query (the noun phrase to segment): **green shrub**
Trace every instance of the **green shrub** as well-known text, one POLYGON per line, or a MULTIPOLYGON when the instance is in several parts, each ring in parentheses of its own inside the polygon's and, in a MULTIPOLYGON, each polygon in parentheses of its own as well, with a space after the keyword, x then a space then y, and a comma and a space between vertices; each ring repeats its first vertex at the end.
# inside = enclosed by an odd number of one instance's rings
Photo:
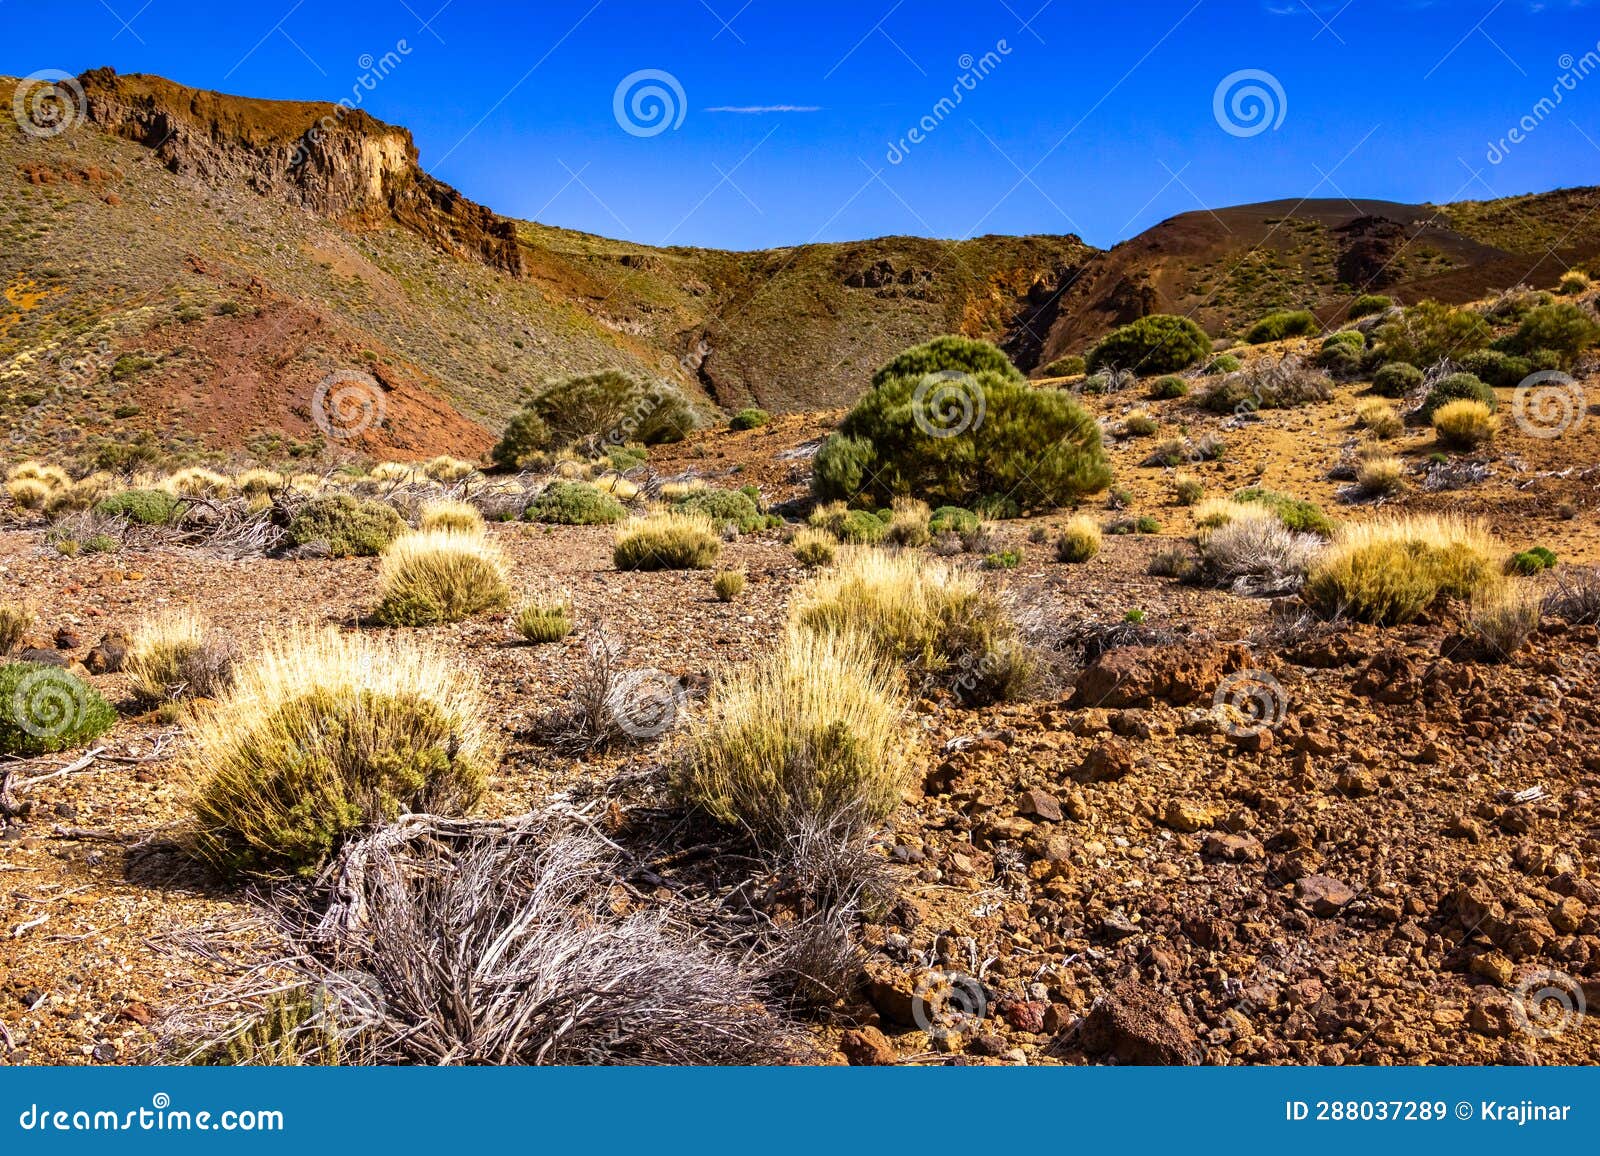
POLYGON ((1385 364, 1378 369, 1373 378, 1373 391, 1380 396, 1390 398, 1402 398, 1422 384, 1424 380, 1423 371, 1408 363, 1396 361, 1385 364))
POLYGON ((1204 367, 1203 372, 1207 375, 1225 374, 1238 371, 1242 365, 1240 359, 1230 354, 1225 353, 1214 358, 1204 367))
POLYGON ((1346 343, 1336 343, 1322 348, 1315 357, 1315 364, 1333 376, 1342 380, 1352 379, 1361 373, 1364 360, 1360 350, 1346 343))
POLYGON ((1366 346, 1365 336, 1358 330, 1342 330, 1329 335, 1322 341, 1321 349, 1326 350, 1339 346, 1345 346, 1358 350, 1364 350, 1366 346))
POLYGON ((1557 563, 1557 556, 1546 547, 1537 546, 1514 554, 1507 564, 1507 573, 1529 576, 1554 567, 1557 563))
POLYGON ((673 509, 682 512, 703 514, 719 525, 732 524, 743 534, 766 528, 768 520, 748 494, 738 490, 702 489, 693 492, 671 504, 673 509))
POLYGON ((1418 413, 1421 420, 1431 423, 1436 410, 1453 401, 1470 400, 1482 402, 1492 413, 1497 407, 1497 400, 1493 390, 1485 383, 1470 373, 1458 372, 1446 376, 1436 383, 1429 391, 1418 413))
POLYGON ((999 348, 986 341, 954 335, 944 335, 904 350, 875 372, 871 384, 875 389, 893 378, 911 378, 918 381, 931 374, 950 373, 973 375, 991 373, 1011 382, 1021 383, 1024 379, 1020 372, 999 348))
POLYGON ((1058 560, 1065 563, 1077 564, 1086 562, 1096 556, 1101 548, 1102 536, 1100 528, 1090 517, 1080 515, 1071 519, 1063 529, 1055 542, 1055 552, 1058 560))
POLYGON ((142 354, 128 353, 117 356, 110 373, 113 380, 122 381, 136 376, 154 367, 156 363, 153 359, 142 354))
POLYGON ((1137 517, 1119 519, 1108 526, 1106 532, 1116 535, 1128 535, 1132 534, 1149 535, 1158 534, 1160 530, 1160 524, 1157 518, 1150 515, 1142 515, 1137 517))
POLYGON ((808 567, 818 567, 828 565, 834 562, 837 552, 837 543, 833 536, 822 530, 807 528, 797 532, 791 542, 791 546, 796 559, 802 564, 808 567))
POLYGON ((829 533, 840 542, 855 544, 873 544, 883 539, 888 531, 888 523, 870 511, 848 508, 844 503, 835 501, 819 507, 813 511, 808 520, 808 524, 829 533))
POLYGON ((626 516, 626 510, 614 497, 587 483, 557 481, 552 483, 524 510, 526 520, 544 523, 579 525, 610 524, 617 522, 626 516))
POLYGON ((1405 309, 1401 315, 1383 322, 1374 334, 1374 347, 1383 361, 1401 361, 1416 365, 1429 365, 1445 357, 1457 357, 1488 344, 1492 334, 1489 323, 1478 314, 1432 301, 1425 301, 1405 309))
POLYGON ((730 429, 736 431, 742 431, 760 427, 767 425, 771 419, 770 414, 762 408, 748 407, 737 412, 730 421, 730 429))
POLYGON ((165 525, 170 523, 180 508, 178 499, 162 490, 136 489, 115 493, 101 500, 96 506, 96 511, 103 515, 126 518, 142 525, 165 525))
POLYGON ((1316 317, 1309 311, 1296 310, 1271 313, 1257 321, 1245 334, 1244 340, 1251 345, 1314 334, 1320 327, 1316 317))
POLYGON ((645 464, 648 460, 648 451, 646 447, 629 445, 611 449, 606 456, 610 468, 619 473, 624 473, 645 464))
POLYGON ((1393 299, 1389 296, 1377 294, 1364 294, 1357 297, 1352 303, 1347 314, 1348 318, 1352 320, 1371 315, 1385 312, 1393 306, 1393 299))
POLYGON ((673 511, 632 520, 619 530, 614 550, 614 563, 619 570, 638 571, 709 569, 718 557, 721 545, 716 526, 702 515, 681 513, 673 511))
POLYGON ((548 644, 566 637, 573 630, 573 604, 569 593, 564 590, 554 591, 543 591, 527 599, 518 607, 513 616, 513 623, 519 635, 526 641, 533 644, 548 644))
POLYGON ((1492 387, 1501 388, 1513 388, 1536 370, 1531 360, 1497 350, 1485 349, 1473 351, 1459 360, 1463 371, 1474 375, 1492 387))
POLYGON ((1060 506, 1106 487, 1110 476, 1098 425, 1066 392, 1033 389, 1017 381, 987 370, 951 382, 972 416, 953 426, 944 424, 941 398, 917 395, 923 380, 902 376, 889 378, 866 394, 817 453, 813 487, 820 498, 850 500, 865 498, 883 506, 898 496, 914 496, 936 504, 967 505, 986 497, 1007 497, 1029 508, 1060 506))
POLYGON ((1164 400, 1180 398, 1190 393, 1188 383, 1181 377, 1174 375, 1165 375, 1155 380, 1150 390, 1151 399, 1164 400))
POLYGON ((712 584, 713 592, 718 600, 725 603, 734 601, 745 589, 747 577, 743 570, 721 570, 713 576, 712 584))
POLYGON ((360 498, 347 494, 335 494, 311 499, 294 514, 288 527, 288 537, 297 547, 322 542, 332 557, 369 556, 378 554, 406 529, 404 521, 392 507, 380 501, 360 498))
POLYGON ((1325 536, 1333 534, 1334 524, 1316 503, 1257 487, 1248 487, 1234 493, 1233 499, 1238 502, 1259 504, 1271 510, 1285 527, 1291 530, 1325 536))
POLYGON ((507 427, 506 434, 491 453, 495 463, 513 468, 537 452, 574 446, 593 456, 609 445, 636 443, 648 446, 682 440, 698 423, 691 404, 676 388, 665 382, 641 380, 619 370, 611 369, 551 381, 531 397, 507 427))
POLYGON ((1055 360, 1037 371, 1037 376, 1047 378, 1056 378, 1083 375, 1086 371, 1086 364, 1084 356, 1079 355, 1066 355, 1055 360))
POLYGON ((1014 548, 987 554, 984 559, 985 568, 1007 570, 1014 569, 1022 560, 1022 553, 1014 548))
POLYGON ((1087 355, 1086 366, 1092 372, 1105 368, 1128 369, 1143 375, 1172 373, 1186 368, 1211 352, 1211 339, 1190 319, 1164 314, 1154 314, 1139 319, 1114 331, 1101 340, 1087 355))
POLYGON ((109 729, 116 722, 116 712, 95 689, 62 668, 29 662, 16 662, 0 665, 0 754, 30 757, 83 746, 109 729))
POLYGON ((1560 360, 1561 367, 1570 366, 1578 354, 1600 341, 1600 326, 1579 306, 1569 301, 1539 306, 1527 313, 1515 333, 1496 344, 1506 351, 1531 357, 1538 350, 1552 350, 1560 360))
POLYGON ((383 550, 379 569, 381 600, 372 617, 380 625, 421 627, 461 621, 477 614, 504 608, 510 596, 504 559, 492 542, 480 535, 450 530, 425 530, 402 535, 383 550))
POLYGON ((939 507, 932 512, 929 521, 929 530, 932 535, 947 533, 963 535, 976 531, 980 523, 980 517, 972 511, 961 507, 948 505, 939 507))

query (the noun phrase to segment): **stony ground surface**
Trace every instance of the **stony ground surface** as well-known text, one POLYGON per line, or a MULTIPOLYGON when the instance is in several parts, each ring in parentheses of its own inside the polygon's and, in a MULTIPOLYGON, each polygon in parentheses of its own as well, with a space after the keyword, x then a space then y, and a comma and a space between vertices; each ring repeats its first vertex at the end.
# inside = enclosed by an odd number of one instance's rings
MULTIPOLYGON (((1593 1015, 1538 1017, 1533 993, 1548 989, 1600 1010, 1600 708, 1596 629, 1550 621, 1510 662, 1481 662, 1447 611, 1400 630, 1346 626, 1269 635, 1270 604, 1145 575, 1150 555, 1188 532, 1187 511, 1168 505, 1160 471, 1137 468, 1138 445, 1114 449, 1136 511, 1160 516, 1164 535, 1111 537, 1086 566, 1063 566, 1029 532, 1058 518, 1004 523, 997 534, 1024 557, 1013 572, 983 572, 1049 640, 1061 623, 1144 612, 1150 646, 1118 646, 1035 701, 971 710, 935 695, 915 705, 920 780, 882 838, 903 898, 862 933, 869 949, 854 994, 813 1030, 823 1059, 835 1062, 1579 1063, 1600 1061, 1600 1021, 1593 1015), (1251 698, 1269 709, 1258 727, 1211 707, 1251 698)), ((246 894, 211 879, 184 855, 184 788, 171 763, 182 730, 158 716, 134 714, 122 675, 92 679, 126 713, 89 767, 29 784, 21 814, 0 837, 0 1054, 9 1063, 115 1063, 147 1058, 162 1014, 205 990, 213 974, 173 940, 197 929, 234 927, 249 911, 246 894)), ((751 581, 740 601, 717 603, 704 573, 618 574, 608 528, 493 526, 520 587, 555 578, 571 587, 580 629, 558 645, 523 647, 502 616, 419 632, 484 678, 507 749, 484 811, 515 815, 560 792, 653 773, 673 760, 682 736, 586 760, 562 756, 535 739, 535 722, 563 700, 597 627, 625 645, 628 665, 666 670, 695 694, 715 671, 765 651, 781 631, 787 602, 805 575, 774 529, 726 545, 723 563, 746 567, 751 581)), ((96 642, 165 606, 195 605, 244 647, 294 621, 355 626, 376 598, 375 560, 225 560, 191 550, 130 550, 110 558, 57 556, 36 526, 0 530, 0 578, 41 613, 31 641, 83 662, 96 642)), ((1580 440, 1561 452, 1511 433, 1496 450, 1494 477, 1473 491, 1414 495, 1405 506, 1484 510, 1510 544, 1548 543, 1568 561, 1593 561, 1595 493, 1580 440)), ((1283 424, 1229 428, 1237 453, 1198 469, 1214 494, 1254 479, 1320 501, 1338 516, 1357 516, 1322 476, 1346 431, 1349 397, 1283 424)), ((800 449, 826 429, 825 417, 790 417, 762 431, 708 434, 652 459, 657 470, 756 483, 774 503, 802 495, 809 466, 800 449)), ((608 823, 618 838, 660 816, 621 791, 608 823)), ((658 869, 665 889, 700 869, 688 861, 658 869)), ((1170 416, 1197 432, 1222 421, 1186 411, 1170 416)), ((25 768, 33 779, 73 762, 64 754, 25 768)))

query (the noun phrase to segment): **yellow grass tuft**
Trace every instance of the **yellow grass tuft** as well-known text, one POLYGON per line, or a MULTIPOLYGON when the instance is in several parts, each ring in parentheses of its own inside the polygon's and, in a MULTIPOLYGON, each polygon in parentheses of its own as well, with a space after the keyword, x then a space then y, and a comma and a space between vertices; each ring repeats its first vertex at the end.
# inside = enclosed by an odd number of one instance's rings
POLYGON ((1407 488, 1407 469, 1405 461, 1397 456, 1367 458, 1357 466, 1356 480, 1358 488, 1364 493, 1372 495, 1394 495, 1407 488))
POLYGON ((207 627, 201 618, 189 611, 175 611, 145 621, 136 629, 124 661, 124 670, 137 697, 145 703, 162 702, 178 696, 186 687, 185 665, 204 647, 207 627))
POLYGON ((742 570, 721 570, 714 575, 712 582, 713 592, 720 602, 731 602, 741 595, 747 583, 747 574, 742 570))
POLYGON ((809 567, 817 567, 831 565, 835 560, 838 548, 838 543, 834 536, 826 531, 807 527, 797 531, 791 541, 791 547, 797 560, 809 567))
POLYGON ((0 603, 0 658, 8 655, 19 646, 27 632, 35 622, 36 616, 30 608, 16 603, 0 603))
POLYGON ((1470 399, 1460 399, 1441 406, 1433 415, 1433 427, 1440 441, 1451 448, 1469 450, 1491 441, 1499 430, 1499 420, 1482 401, 1470 399))
POLYGON ((747 668, 727 671, 717 679, 694 732, 683 780, 684 795, 724 823, 743 827, 765 846, 780 847, 800 829, 883 821, 893 812, 911 778, 910 737, 900 681, 875 660, 870 649, 856 638, 802 631, 793 633, 776 652, 747 668))
POLYGON ((471 462, 448 455, 439 455, 422 467, 427 477, 443 483, 455 482, 468 477, 477 472, 477 467, 471 462))
POLYGON ((63 468, 55 465, 29 460, 18 464, 7 473, 7 481, 34 481, 42 483, 47 490, 55 490, 71 485, 71 478, 63 468))
POLYGON ((1192 509, 1196 527, 1203 531, 1214 529, 1236 522, 1255 519, 1263 520, 1276 518, 1276 514, 1267 504, 1259 502, 1243 502, 1230 498, 1214 498, 1201 501, 1192 509))
POLYGON ((721 544, 716 525, 708 518, 699 514, 665 511, 642 518, 631 519, 619 528, 614 551, 614 562, 619 570, 709 569, 720 553, 721 544))
POLYGON ((1382 399, 1372 398, 1364 401, 1358 406, 1356 418, 1358 425, 1371 433, 1373 437, 1379 440, 1389 440, 1398 436, 1403 432, 1403 421, 1394 405, 1382 399))
POLYGON ((1385 625, 1411 621, 1441 597, 1470 598, 1486 594, 1502 580, 1499 562, 1505 552, 1482 523, 1451 516, 1405 516, 1342 526, 1326 549, 1312 563, 1305 587, 1305 598, 1326 613, 1347 613, 1359 619, 1385 625))
POLYGON ((620 501, 627 502, 637 498, 640 492, 640 487, 619 474, 608 473, 595 478, 592 483, 595 488, 611 495, 620 501))
POLYGON ((1055 548, 1057 560, 1068 563, 1080 563, 1087 562, 1098 554, 1102 541, 1102 530, 1094 519, 1085 515, 1078 515, 1069 520, 1056 539, 1055 548))
POLYGON ((53 491, 46 482, 34 477, 24 477, 8 480, 6 484, 6 492, 16 506, 22 509, 32 510, 41 509, 53 491))
POLYGON ((400 535, 381 552, 379 574, 381 598, 373 618, 382 625, 424 626, 459 621, 470 616, 504 607, 510 599, 505 563, 497 547, 483 536, 451 530, 426 530, 400 535))
POLYGON ((284 476, 273 470, 264 468, 253 468, 241 472, 234 477, 234 485, 238 492, 248 496, 265 495, 283 488, 285 484, 284 476))
POLYGON ((456 500, 437 500, 423 504, 419 517, 419 525, 422 530, 455 530, 463 533, 482 534, 485 528, 484 520, 476 507, 467 502, 456 500))
POLYGON ((177 497, 225 498, 232 492, 232 482, 226 476, 204 467, 195 466, 179 470, 162 481, 160 488, 177 497))
POLYGON ((570 591, 563 587, 548 587, 531 593, 517 609, 513 617, 513 623, 520 636, 528 642, 537 644, 557 641, 567 636, 573 628, 574 609, 570 591))
POLYGON ((422 648, 399 638, 295 629, 268 642, 265 652, 238 672, 234 685, 214 707, 196 709, 187 726, 189 741, 180 762, 190 789, 201 854, 229 871, 312 873, 346 837, 395 819, 402 811, 461 814, 476 804, 497 757, 482 691, 466 666, 443 652, 422 648))

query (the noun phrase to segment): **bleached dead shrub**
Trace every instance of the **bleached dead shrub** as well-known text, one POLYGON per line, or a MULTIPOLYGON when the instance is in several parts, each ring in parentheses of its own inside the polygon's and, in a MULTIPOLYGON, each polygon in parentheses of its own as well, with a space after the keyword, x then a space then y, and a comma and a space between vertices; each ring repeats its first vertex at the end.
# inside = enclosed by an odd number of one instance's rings
POLYGON ((661 670, 625 666, 623 647, 602 627, 595 629, 585 646, 585 659, 577 671, 567 701, 542 720, 539 728, 545 740, 560 749, 576 753, 621 744, 651 742, 675 728, 686 716, 687 696, 679 679, 661 670))
POLYGON ((1291 531, 1267 510, 1265 516, 1253 515, 1238 517, 1199 534, 1196 540, 1207 575, 1215 581, 1249 593, 1283 593, 1297 588, 1303 580, 1310 560, 1322 544, 1318 536, 1291 531))

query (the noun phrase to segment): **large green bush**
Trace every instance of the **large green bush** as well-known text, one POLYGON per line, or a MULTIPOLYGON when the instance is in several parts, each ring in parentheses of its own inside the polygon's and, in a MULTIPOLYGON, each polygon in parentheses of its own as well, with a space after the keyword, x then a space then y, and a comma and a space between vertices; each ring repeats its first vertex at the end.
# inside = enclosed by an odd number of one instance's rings
POLYGON ((335 494, 311 499, 294 514, 288 527, 288 537, 297 547, 322 542, 332 557, 375 556, 407 528, 404 521, 392 507, 380 501, 360 498, 347 494, 335 494))
POLYGON ((1492 333, 1489 323, 1478 314, 1429 300, 1407 308, 1397 317, 1386 321, 1376 329, 1374 347, 1383 361, 1400 361, 1419 366, 1430 365, 1444 357, 1458 358, 1489 343, 1492 333))
POLYGON ((1408 363, 1396 361, 1381 366, 1374 375, 1372 383, 1374 392, 1383 397, 1392 398, 1401 398, 1423 383, 1424 377, 1423 371, 1408 363))
POLYGON ((1104 368, 1128 369, 1142 375, 1172 373, 1185 368, 1211 353, 1211 340, 1196 323, 1186 318, 1163 314, 1154 314, 1137 320, 1114 331, 1101 340, 1087 355, 1086 366, 1091 373, 1104 368))
POLYGON ((1017 382, 1024 381, 1023 376, 999 348, 986 341, 954 335, 944 335, 902 351, 873 374, 872 385, 876 387, 895 377, 921 378, 929 374, 942 373, 976 374, 987 371, 1017 382))
POLYGON ((610 524, 620 521, 626 514, 624 507, 611 495, 589 484, 580 482, 557 481, 550 484, 525 510, 526 519, 534 522, 577 525, 610 524))
POLYGON ((1498 388, 1513 388, 1535 371, 1535 366, 1530 360, 1497 350, 1485 349, 1473 351, 1459 360, 1464 371, 1474 375, 1491 386, 1498 388))
POLYGON ((1291 337, 1312 335, 1321 328, 1313 313, 1303 310, 1273 312, 1259 319, 1246 333, 1244 339, 1248 344, 1259 344, 1291 337))
POLYGON ((1516 332, 1496 344, 1508 352, 1530 356, 1541 350, 1551 350, 1558 356, 1562 367, 1570 366, 1578 354, 1600 341, 1600 325, 1578 305, 1569 301, 1535 307, 1524 316, 1516 332))
POLYGON ((751 497, 740 490, 703 489, 689 494, 673 503, 673 508, 679 512, 703 514, 719 525, 734 524, 742 534, 766 528, 768 520, 751 497))
POLYGON ((1393 300, 1390 296, 1375 294, 1362 294, 1353 301, 1347 313, 1348 318, 1352 320, 1371 315, 1386 312, 1393 304, 1393 300))
POLYGON ((124 517, 143 525, 165 525, 172 521, 180 505, 178 499, 162 490, 146 489, 126 490, 110 495, 99 502, 95 508, 98 513, 109 516, 124 517))
POLYGON ((636 443, 652 445, 682 440, 698 423, 691 404, 677 388, 663 381, 647 381, 613 368, 593 373, 576 375, 550 382, 530 398, 522 410, 509 422, 505 435, 491 454, 497 464, 509 468, 541 451, 574 447, 592 455, 601 453, 606 447, 636 443))
POLYGON ((16 662, 0 665, 0 754, 28 757, 83 746, 109 729, 116 721, 116 712, 96 690, 63 668, 30 662, 16 662))
POLYGON ((887 504, 897 496, 915 496, 933 504, 970 506, 985 499, 1009 499, 1021 508, 1054 508, 1105 488, 1111 478, 1097 424, 1070 396, 1054 390, 1036 390, 1011 377, 985 370, 951 383, 965 394, 946 413, 939 398, 926 392, 926 378, 891 377, 865 394, 817 454, 813 486, 819 498, 887 504))

